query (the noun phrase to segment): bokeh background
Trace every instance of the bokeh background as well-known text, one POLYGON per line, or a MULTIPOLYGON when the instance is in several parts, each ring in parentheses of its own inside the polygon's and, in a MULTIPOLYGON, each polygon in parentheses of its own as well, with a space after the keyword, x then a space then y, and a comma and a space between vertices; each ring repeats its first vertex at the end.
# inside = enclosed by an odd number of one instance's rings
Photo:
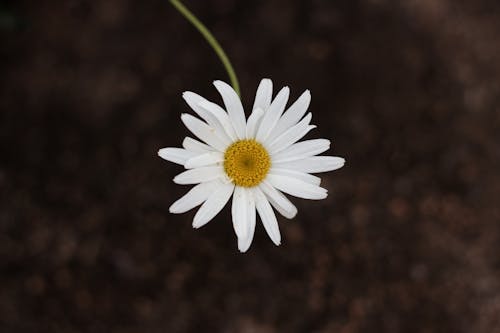
POLYGON ((179 114, 189 111, 180 94, 188 89, 219 102, 212 80, 227 78, 223 68, 205 41, 165 0, 45 1, 11 0, 0 4, 0 271, 0 332, 500 332, 500 93, 500 2, 495 0, 469 1, 445 0, 318 0, 288 1, 186 0, 186 4, 210 27, 230 56, 241 81, 244 104, 250 108, 258 82, 264 77, 273 78, 276 87, 290 85, 293 100, 305 89, 311 89, 313 121, 319 127, 308 136, 333 139, 332 154, 347 158, 345 168, 322 176, 330 196, 320 203, 294 199, 300 214, 293 220, 279 219, 284 244, 275 248, 259 223, 252 249, 246 254, 238 254, 228 208, 200 231, 191 229, 193 213, 170 215, 167 207, 188 189, 170 181, 182 168, 156 157, 158 148, 179 145, 188 132, 181 124, 179 114))

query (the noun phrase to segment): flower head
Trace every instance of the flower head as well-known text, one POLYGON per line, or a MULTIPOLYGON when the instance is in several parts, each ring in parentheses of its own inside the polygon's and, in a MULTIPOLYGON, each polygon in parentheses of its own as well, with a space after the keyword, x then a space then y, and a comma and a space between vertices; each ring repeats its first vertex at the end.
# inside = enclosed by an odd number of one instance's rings
POLYGON ((253 241, 257 212, 269 237, 278 246, 281 242, 280 232, 273 208, 285 217, 291 219, 296 215, 297 209, 283 193, 296 197, 315 200, 327 198, 327 190, 320 186, 320 178, 311 174, 335 170, 344 166, 345 159, 333 156, 317 156, 330 148, 330 140, 316 139, 297 142, 316 126, 310 124, 311 112, 304 116, 309 106, 311 96, 308 89, 284 112, 289 95, 289 88, 284 86, 272 100, 272 81, 264 78, 259 84, 251 114, 247 120, 239 97, 229 85, 221 81, 215 81, 214 85, 222 97, 226 109, 192 92, 185 92, 182 96, 199 118, 183 113, 181 117, 184 124, 199 140, 186 136, 181 148, 162 148, 157 154, 164 159, 184 166, 187 170, 173 178, 176 184, 196 184, 187 194, 172 204, 169 210, 173 213, 182 213, 201 205, 194 217, 193 227, 198 228, 206 224, 215 217, 232 197, 232 222, 238 241, 238 247, 241 252, 246 252, 253 241))

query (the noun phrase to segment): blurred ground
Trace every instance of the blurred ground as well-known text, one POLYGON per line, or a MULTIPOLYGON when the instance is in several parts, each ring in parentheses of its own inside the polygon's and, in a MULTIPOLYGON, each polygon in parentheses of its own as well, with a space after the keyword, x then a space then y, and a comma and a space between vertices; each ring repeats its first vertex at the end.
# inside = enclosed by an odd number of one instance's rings
POLYGON ((164 1, 109 0, 107 1, 4 1, 0 7, 1 64, 0 99, 0 332, 494 332, 500 332, 500 175, 498 170, 500 159, 500 2, 440 0, 243 1, 229 0, 185 1, 214 32, 228 52, 239 75, 246 106, 250 106, 260 78, 271 77, 277 86, 290 85, 294 99, 305 89, 311 89, 313 120, 319 126, 312 136, 333 138, 333 154, 346 157, 348 165, 339 171, 323 175, 330 196, 322 202, 295 200, 300 212, 294 220, 279 219, 284 245, 275 248, 259 224, 252 249, 245 256, 238 253, 228 210, 197 232, 190 227, 193 214, 169 215, 167 207, 187 189, 170 181, 181 168, 158 158, 155 153, 163 146, 179 146, 187 131, 180 123, 180 113, 189 110, 180 97, 183 90, 192 90, 219 102, 211 80, 227 78, 223 68, 199 34, 164 1))

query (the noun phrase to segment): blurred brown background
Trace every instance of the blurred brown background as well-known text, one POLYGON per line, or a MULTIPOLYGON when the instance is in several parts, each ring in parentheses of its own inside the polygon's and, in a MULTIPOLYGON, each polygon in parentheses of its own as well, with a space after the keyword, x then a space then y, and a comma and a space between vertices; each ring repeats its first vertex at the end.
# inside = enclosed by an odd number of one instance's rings
POLYGON ((3 1, 0 6, 1 65, 0 102, 0 332, 500 332, 500 112, 500 4, 497 0, 467 1, 445 0, 340 0, 288 1, 186 0, 186 4, 213 30, 232 60, 240 79, 245 106, 250 107, 259 79, 270 76, 278 87, 290 85, 293 100, 305 89, 312 89, 313 123, 320 125, 311 136, 333 139, 333 155, 345 156, 348 162, 342 170, 322 175, 330 196, 320 203, 295 199, 300 214, 292 221, 279 218, 284 245, 275 248, 259 223, 254 243, 248 254, 238 254, 228 208, 206 227, 196 231, 190 226, 194 211, 183 215, 169 215, 168 206, 188 189, 170 181, 182 169, 157 157, 159 147, 179 146, 187 131, 180 122, 180 113, 189 111, 180 94, 188 89, 220 102, 211 81, 227 77, 217 58, 196 31, 165 0, 143 1, 122 0, 74 1, 3 1))

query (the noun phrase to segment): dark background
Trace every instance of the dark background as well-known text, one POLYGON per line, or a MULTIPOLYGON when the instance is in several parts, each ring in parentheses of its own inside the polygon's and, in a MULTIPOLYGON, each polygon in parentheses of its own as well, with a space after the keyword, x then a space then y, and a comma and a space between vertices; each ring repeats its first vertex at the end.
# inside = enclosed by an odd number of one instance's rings
POLYGON ((255 241, 247 254, 238 254, 228 208, 206 227, 195 231, 190 224, 195 211, 181 215, 169 215, 167 207, 188 189, 170 181, 182 168, 157 157, 158 148, 179 145, 188 132, 180 123, 180 113, 189 111, 180 94, 189 89, 220 103, 211 81, 227 77, 219 61, 201 36, 165 1, 74 1, 20 1, 0 2, 1 67, 0 98, 0 332, 494 332, 500 332, 500 112, 500 2, 496 0, 470 1, 442 0, 239 1, 235 0, 185 1, 213 31, 232 60, 238 74, 247 111, 261 77, 272 77, 276 88, 289 84, 294 100, 305 88, 312 91, 313 122, 319 126, 311 136, 333 139, 332 155, 344 156, 348 162, 342 170, 322 175, 330 196, 318 202, 294 199, 300 212, 292 222, 279 217, 284 244, 276 248, 258 223, 255 241))

